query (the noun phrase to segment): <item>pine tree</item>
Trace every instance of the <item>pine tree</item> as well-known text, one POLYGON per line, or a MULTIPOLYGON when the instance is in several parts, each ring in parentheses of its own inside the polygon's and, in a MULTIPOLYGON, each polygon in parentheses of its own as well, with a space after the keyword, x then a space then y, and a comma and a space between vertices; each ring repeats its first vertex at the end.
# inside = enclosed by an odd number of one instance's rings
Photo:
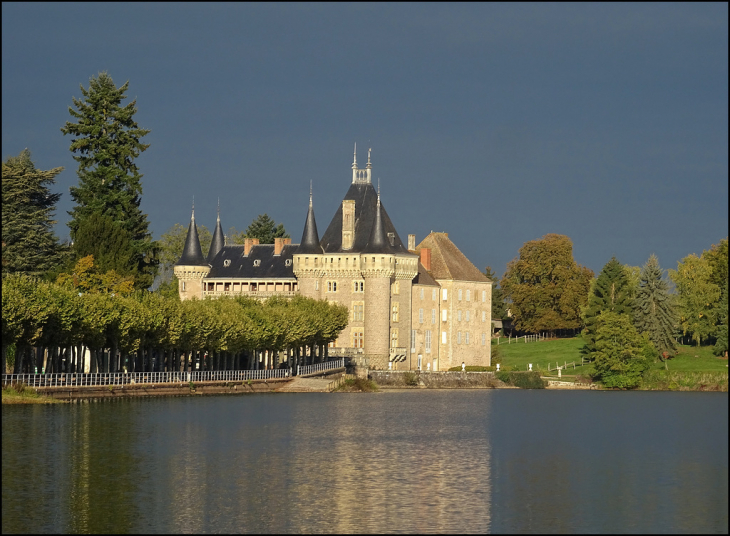
POLYGON ((76 239, 74 243, 74 251, 79 259, 93 254, 95 267, 101 272, 113 270, 120 274, 133 275, 135 271, 135 253, 129 236, 125 229, 115 224, 110 216, 101 214, 92 214, 81 221, 76 233, 76 239))
POLYGON ((641 271, 638 288, 635 301, 634 324, 639 332, 647 334, 659 353, 674 351, 676 347, 674 338, 678 321, 672 296, 669 292, 669 286, 659 265, 658 258, 652 254, 641 271))
POLYGON ((497 278, 495 273, 490 266, 487 266, 484 273, 488 278, 492 280, 492 304, 491 315, 493 320, 498 319, 504 319, 507 315, 507 308, 502 290, 499 286, 499 279, 497 278))
POLYGON ((89 88, 80 87, 83 99, 72 98, 77 111, 69 106, 69 112, 78 123, 67 122, 61 131, 74 137, 70 149, 79 165, 79 187, 71 187, 71 197, 77 204, 69 213, 72 218, 69 224, 74 241, 83 220, 94 214, 107 215, 129 235, 134 252, 135 282, 137 288, 147 288, 152 284, 158 263, 155 257, 155 244, 148 229, 147 216, 139 208, 142 191, 141 176, 134 160, 150 146, 139 141, 150 131, 139 128, 133 117, 137 110, 135 100, 121 107, 129 82, 117 88, 112 79, 105 71, 91 78, 89 88))
POLYGON ((582 352, 588 356, 595 351, 595 343, 596 323, 600 314, 607 312, 611 312, 621 315, 627 315, 630 319, 633 312, 634 301, 631 297, 633 293, 627 272, 614 256, 605 266, 597 278, 593 283, 590 290, 587 307, 583 310, 583 319, 585 326, 583 333, 586 342, 582 352))
POLYGON ((275 238, 289 238, 290 236, 285 230, 283 224, 276 224, 274 220, 269 217, 268 214, 263 214, 254 219, 245 232, 232 237, 234 243, 242 243, 242 239, 249 238, 258 238, 260 244, 273 244, 275 238))
POLYGON ((60 167, 45 171, 36 169, 31 159, 30 151, 26 149, 16 157, 11 157, 2 163, 2 272, 20 272, 32 275, 43 274, 61 262, 64 255, 64 249, 59 243, 51 228, 57 222, 52 219, 56 204, 61 196, 50 192, 49 186, 55 183, 55 177, 64 169, 60 167))

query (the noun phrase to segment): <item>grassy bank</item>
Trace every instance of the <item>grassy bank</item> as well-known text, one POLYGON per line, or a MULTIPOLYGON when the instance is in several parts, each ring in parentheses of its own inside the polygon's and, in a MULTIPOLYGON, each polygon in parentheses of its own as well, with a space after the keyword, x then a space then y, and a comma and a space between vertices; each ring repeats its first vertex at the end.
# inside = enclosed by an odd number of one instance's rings
POLYGON ((27 387, 22 384, 18 384, 2 388, 2 404, 45 404, 66 403, 63 401, 54 399, 50 397, 39 395, 34 389, 27 387))
POLYGON ((333 392, 374 392, 378 391, 378 387, 376 383, 371 380, 358 378, 345 380, 343 384, 336 388, 333 392))
POLYGON ((644 373, 639 390, 667 390, 690 391, 728 391, 728 372, 703 372, 682 370, 674 371, 656 370, 652 369, 644 373))

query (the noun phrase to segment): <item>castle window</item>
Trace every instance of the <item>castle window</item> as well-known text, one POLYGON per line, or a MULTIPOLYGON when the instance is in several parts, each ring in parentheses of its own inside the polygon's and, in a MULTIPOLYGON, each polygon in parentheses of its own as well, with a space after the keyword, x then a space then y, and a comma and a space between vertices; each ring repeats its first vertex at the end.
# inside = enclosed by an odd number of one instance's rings
POLYGON ((393 329, 391 332, 391 348, 397 348, 398 346, 398 329, 393 329))
POLYGON ((462 299, 462 289, 458 289, 458 301, 461 301, 462 299))
POLYGON ((358 293, 364 292, 364 281, 354 281, 354 292, 358 293))
POLYGON ((392 285, 392 294, 399 294, 399 281, 395 281, 392 285))
POLYGON ((427 353, 431 353, 431 330, 426 330, 425 333, 425 352, 427 353))
POLYGON ((186 291, 186 283, 185 281, 181 281, 181 289, 182 291, 186 291))
POLYGON ((486 291, 482 291, 482 302, 485 302, 486 300, 486 291))
POLYGON ((482 346, 486 345, 486 335, 487 334, 483 333, 481 335, 481 342, 482 346))
POLYGON ((436 289, 432 289, 432 300, 435 301, 437 300, 437 291, 436 289))
POLYGON ((465 344, 469 344, 469 331, 465 332, 465 344))
POLYGON ((445 309, 443 310, 442 311, 442 321, 446 322, 447 320, 447 310, 445 309))
POLYGON ((394 246, 394 233, 389 232, 387 234, 390 245, 390 246, 394 246))
POLYGON ((436 323, 436 309, 432 309, 431 314, 431 323, 434 324, 436 323))
POLYGON ((466 301, 470 301, 470 290, 466 290, 466 301))
POLYGON ((457 320, 460 321, 462 320, 462 312, 463 311, 459 310, 457 312, 457 320))
POLYGON ((411 352, 414 353, 416 352, 416 330, 411 330, 411 352))
POLYGON ((482 322, 485 322, 486 320, 486 311, 482 311, 482 322))
POLYGON ((337 292, 337 282, 335 281, 328 281, 327 284, 327 292, 337 292))
POLYGON ((287 267, 292 265, 292 259, 286 259, 285 262, 285 266, 287 266, 287 267))
POLYGON ((353 305, 353 321, 362 321, 364 316, 364 306, 362 302, 355 302, 353 305))
POLYGON ((259 259, 255 259, 253 262, 253 266, 256 267, 260 266, 261 261, 259 259))
POLYGON ((424 319, 423 314, 423 308, 419 308, 419 323, 423 323, 424 319))
POLYGON ((470 321, 470 312, 471 311, 467 310, 465 312, 465 321, 468 322, 470 321))
POLYGON ((424 298, 424 290, 422 287, 420 290, 420 299, 423 300, 424 298))
POLYGON ((443 301, 446 301, 447 299, 447 289, 443 289, 442 292, 442 297, 443 301))
POLYGON ((315 280, 315 290, 319 290, 319 281, 317 280, 315 280))
POLYGON ((355 348, 364 348, 364 334, 362 330, 357 330, 352 332, 352 346, 355 348))
POLYGON ((461 331, 457 331, 457 344, 461 344, 461 331))
POLYGON ((396 302, 392 304, 392 321, 394 322, 398 322, 399 310, 399 304, 400 303, 396 302))

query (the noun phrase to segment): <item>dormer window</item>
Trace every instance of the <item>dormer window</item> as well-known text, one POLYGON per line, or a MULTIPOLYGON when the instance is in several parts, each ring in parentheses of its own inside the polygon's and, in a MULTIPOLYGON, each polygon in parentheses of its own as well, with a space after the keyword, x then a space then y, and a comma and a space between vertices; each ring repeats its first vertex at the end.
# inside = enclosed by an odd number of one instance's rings
POLYGON ((255 259, 253 262, 253 266, 256 267, 260 266, 261 261, 259 259, 255 259))
POLYGON ((230 266, 231 262, 231 260, 229 259, 225 259, 223 264, 225 268, 226 267, 230 266))
POLYGON ((387 236, 389 241, 390 246, 394 246, 394 233, 390 232, 386 234, 388 235, 387 236))
POLYGON ((292 263, 292 259, 286 259, 285 262, 285 266, 291 266, 292 263))

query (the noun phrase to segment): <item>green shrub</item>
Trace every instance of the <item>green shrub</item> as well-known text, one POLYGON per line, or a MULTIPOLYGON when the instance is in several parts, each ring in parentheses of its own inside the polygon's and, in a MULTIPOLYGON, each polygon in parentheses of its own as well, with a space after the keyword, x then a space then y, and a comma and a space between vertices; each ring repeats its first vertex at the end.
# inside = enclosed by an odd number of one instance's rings
POLYGON ((491 350, 491 361, 492 365, 501 364, 503 360, 502 352, 499 345, 492 345, 491 350))
MULTIPOLYGON (((465 369, 466 372, 481 372, 494 371, 496 367, 476 366, 466 366, 465 369)), ((453 372, 462 372, 462 366, 455 366, 457 367, 452 367, 447 370, 453 372)))
POLYGON ((510 383, 510 372, 508 371, 501 370, 498 372, 496 372, 496 375, 499 380, 505 383, 510 383))
POLYGON ((540 376, 539 372, 535 371, 519 372, 513 371, 515 372, 509 372, 509 380, 511 384, 517 387, 525 389, 545 389, 545 383, 540 376))
POLYGON ((418 384, 418 378, 416 374, 412 372, 405 372, 403 375, 403 380, 406 386, 417 386, 418 384))

